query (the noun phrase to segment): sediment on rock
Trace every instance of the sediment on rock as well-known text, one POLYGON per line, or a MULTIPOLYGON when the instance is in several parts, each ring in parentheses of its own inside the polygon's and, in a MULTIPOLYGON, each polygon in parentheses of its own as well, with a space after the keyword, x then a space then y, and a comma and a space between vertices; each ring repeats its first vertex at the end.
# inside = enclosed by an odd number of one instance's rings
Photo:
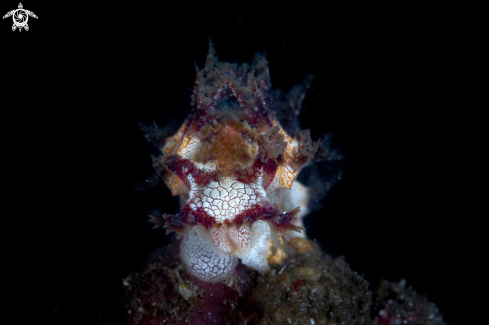
POLYGON ((236 276, 227 281, 215 284, 204 283, 188 275, 178 258, 178 241, 166 249, 157 262, 151 264, 143 272, 131 275, 124 280, 129 324, 302 324, 306 323, 325 324, 367 324, 371 322, 370 314, 371 294, 368 289, 368 283, 360 276, 354 273, 342 258, 334 259, 320 252, 317 244, 302 238, 294 238, 284 246, 281 262, 273 265, 270 271, 262 274, 248 269, 242 265, 238 266, 236 276))

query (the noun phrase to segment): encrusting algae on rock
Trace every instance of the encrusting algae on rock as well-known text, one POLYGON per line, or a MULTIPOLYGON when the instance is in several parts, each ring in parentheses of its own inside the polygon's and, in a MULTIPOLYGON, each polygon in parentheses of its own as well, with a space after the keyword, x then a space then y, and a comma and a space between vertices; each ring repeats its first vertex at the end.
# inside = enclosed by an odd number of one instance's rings
POLYGON ((238 266, 235 276, 224 282, 213 284, 200 281, 187 273, 178 256, 178 244, 174 243, 165 249, 158 260, 141 273, 131 275, 124 280, 126 291, 128 324, 362 324, 391 325, 398 324, 421 325, 445 325, 440 314, 435 305, 413 291, 405 288, 405 281, 398 284, 383 282, 377 292, 372 295, 368 288, 368 283, 363 277, 352 271, 343 258, 334 259, 322 253, 316 243, 302 238, 296 238, 284 243, 283 250, 286 257, 281 264, 272 265, 269 271, 263 273, 247 269, 242 265, 238 266))
POLYGON ((322 253, 317 244, 306 239, 302 219, 310 209, 311 198, 316 194, 295 179, 303 167, 315 161, 340 159, 341 155, 330 149, 327 138, 321 143, 312 141, 308 131, 299 130, 297 119, 305 93, 312 79, 306 79, 304 85, 297 85, 287 94, 272 92, 267 62, 262 55, 256 54, 252 66, 218 62, 211 42, 204 69, 198 71, 192 99, 192 112, 174 136, 163 138, 164 131, 155 125, 143 128, 146 137, 158 147, 162 155, 153 158, 153 166, 174 195, 179 195, 182 208, 177 215, 149 216, 154 225, 177 233, 177 240, 162 250, 157 259, 141 272, 124 278, 127 324, 402 324, 443 324, 435 306, 427 302, 417 303, 418 296, 412 292, 404 294, 417 309, 413 311, 401 301, 385 301, 384 284, 373 302, 366 279, 351 270, 343 258, 334 259, 322 253))
POLYGON ((370 315, 371 295, 368 289, 368 284, 363 278, 352 271, 342 258, 334 259, 321 253, 316 243, 302 238, 294 238, 284 244, 283 248, 287 257, 282 264, 276 264, 266 273, 246 269, 243 265, 238 267, 235 277, 217 284, 205 283, 189 275, 182 264, 178 262, 177 245, 168 248, 159 261, 149 267, 141 273, 132 275, 125 280, 129 300, 126 306, 129 314, 130 324, 186 324, 187 320, 191 324, 303 324, 307 323, 324 324, 368 324, 371 320, 370 315))

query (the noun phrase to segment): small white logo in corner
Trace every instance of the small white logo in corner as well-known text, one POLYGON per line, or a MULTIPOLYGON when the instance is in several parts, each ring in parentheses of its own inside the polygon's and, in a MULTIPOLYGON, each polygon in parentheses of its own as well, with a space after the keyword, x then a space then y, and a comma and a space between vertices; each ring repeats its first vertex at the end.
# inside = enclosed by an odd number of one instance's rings
POLYGON ((27 32, 29 29, 29 27, 27 23, 28 21, 28 17, 30 16, 37 19, 39 17, 36 15, 31 11, 23 9, 23 7, 22 3, 19 3, 18 8, 11 11, 4 15, 3 18, 4 19, 9 17, 12 16, 14 24, 12 26, 12 31, 14 31, 18 28, 20 33, 23 27, 27 32))

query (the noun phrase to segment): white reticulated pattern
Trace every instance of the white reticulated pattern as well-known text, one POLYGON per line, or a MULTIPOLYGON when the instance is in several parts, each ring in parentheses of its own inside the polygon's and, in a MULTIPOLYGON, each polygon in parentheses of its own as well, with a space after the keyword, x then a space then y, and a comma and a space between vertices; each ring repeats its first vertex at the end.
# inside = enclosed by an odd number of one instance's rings
POLYGON ((271 254, 270 248, 272 232, 269 224, 266 221, 260 220, 250 226, 236 227, 230 227, 224 226, 217 228, 213 228, 208 231, 202 226, 198 225, 187 228, 184 233, 180 248, 180 256, 182 260, 187 267, 190 274, 203 281, 213 283, 223 281, 233 274, 238 263, 238 258, 242 259, 242 263, 258 271, 263 272, 269 269, 268 260, 271 254))
POLYGON ((205 186, 198 186, 191 176, 189 178, 191 185, 191 190, 189 194, 189 205, 191 209, 203 208, 209 216, 214 217, 217 223, 221 223, 226 220, 233 220, 236 215, 255 205, 266 201, 266 193, 262 185, 262 178, 260 175, 256 182, 244 183, 230 177, 226 177, 218 181, 212 181, 205 186))
POLYGON ((188 272, 197 278, 205 282, 214 283, 222 281, 232 275, 238 263, 238 258, 234 256, 222 252, 216 248, 208 232, 202 226, 198 225, 187 229, 182 240, 180 248, 180 257, 188 269, 188 272))

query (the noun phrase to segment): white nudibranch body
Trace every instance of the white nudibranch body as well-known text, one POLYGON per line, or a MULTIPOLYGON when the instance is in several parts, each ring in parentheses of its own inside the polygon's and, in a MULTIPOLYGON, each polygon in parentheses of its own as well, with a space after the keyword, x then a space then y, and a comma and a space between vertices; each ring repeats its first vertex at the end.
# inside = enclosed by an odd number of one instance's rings
POLYGON ((263 56, 255 55, 253 68, 246 64, 240 65, 218 62, 211 44, 204 69, 197 72, 197 79, 192 97, 192 112, 182 126, 173 136, 163 139, 163 132, 155 126, 146 128, 146 137, 158 145, 162 155, 153 159, 153 166, 174 195, 179 195, 182 208, 178 214, 150 218, 155 225, 167 228, 167 232, 175 231, 180 239, 180 257, 190 274, 200 280, 211 283, 222 282, 234 274, 239 261, 249 267, 260 272, 268 271, 270 261, 279 248, 279 236, 290 237, 303 236, 302 219, 308 211, 308 189, 294 180, 303 166, 309 162, 317 150, 318 144, 311 141, 308 131, 296 130, 293 137, 285 132, 272 109, 268 64, 263 56), (236 101, 225 101, 233 95, 236 101))

